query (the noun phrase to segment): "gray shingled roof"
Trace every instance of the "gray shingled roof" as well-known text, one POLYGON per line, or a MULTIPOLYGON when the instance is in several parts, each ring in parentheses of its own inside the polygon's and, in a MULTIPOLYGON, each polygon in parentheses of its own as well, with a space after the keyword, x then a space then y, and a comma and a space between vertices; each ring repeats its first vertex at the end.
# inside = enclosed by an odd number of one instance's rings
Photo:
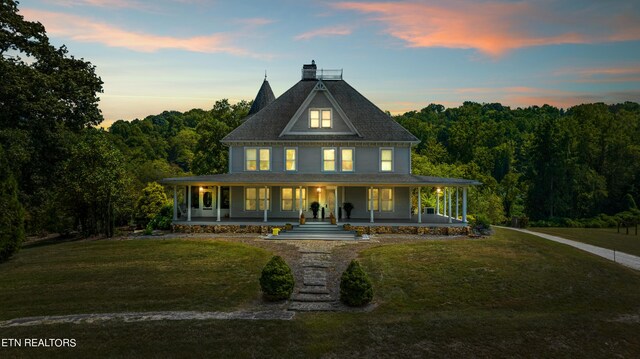
POLYGON ((272 185, 312 185, 332 184, 353 186, 374 185, 419 186, 460 186, 481 185, 479 181, 454 178, 447 178, 406 174, 384 173, 362 174, 329 174, 325 173, 319 174, 257 172, 243 173, 222 174, 198 176, 170 178, 163 179, 161 183, 177 185, 191 184, 202 185, 209 183, 232 184, 244 185, 249 184, 272 185))
POLYGON ((248 117, 249 117, 257 113, 268 105, 272 102, 276 100, 273 92, 266 78, 265 78, 248 113, 248 117))
POLYGON ((338 140, 351 141, 374 142, 394 141, 419 142, 419 140, 343 80, 335 81, 323 81, 326 87, 336 100, 349 119, 362 137, 355 135, 285 135, 280 137, 281 133, 306 98, 317 84, 317 80, 300 81, 284 93, 268 106, 249 118, 225 137, 221 142, 248 141, 261 141, 338 140))

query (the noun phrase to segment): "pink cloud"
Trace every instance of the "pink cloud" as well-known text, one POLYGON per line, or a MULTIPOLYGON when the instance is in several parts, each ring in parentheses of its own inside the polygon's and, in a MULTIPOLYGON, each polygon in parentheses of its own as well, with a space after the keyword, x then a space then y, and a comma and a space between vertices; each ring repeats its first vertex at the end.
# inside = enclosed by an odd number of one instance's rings
POLYGON ((300 34, 294 37, 295 40, 308 40, 312 38, 318 37, 339 36, 343 36, 348 35, 352 33, 352 29, 346 26, 331 26, 317 29, 300 34))
POLYGON ((142 3, 137 1, 127 0, 46 0, 46 2, 62 6, 72 7, 73 6, 88 6, 108 8, 124 8, 145 9, 149 9, 148 5, 142 3))
POLYGON ((482 2, 467 0, 451 0, 446 2, 440 1, 380 3, 356 2, 334 3, 333 7, 343 10, 351 10, 370 15, 372 20, 383 24, 387 33, 406 42, 409 47, 437 47, 467 49, 474 49, 496 58, 513 49, 543 45, 588 43, 608 41, 640 40, 640 21, 637 16, 627 15, 619 21, 624 21, 625 27, 615 23, 616 17, 608 17, 601 13, 588 11, 582 12, 580 18, 570 21, 549 9, 547 3, 503 2, 492 1, 482 2))
POLYGON ((167 49, 176 49, 194 52, 211 53, 225 53, 242 56, 255 56, 247 50, 234 46, 229 43, 232 36, 224 33, 219 33, 208 35, 180 38, 182 37, 163 36, 126 30, 115 26, 72 15, 29 9, 23 9, 20 13, 30 20, 43 22, 48 34, 62 37, 82 42, 100 43, 110 47, 119 47, 141 52, 154 52, 167 49))

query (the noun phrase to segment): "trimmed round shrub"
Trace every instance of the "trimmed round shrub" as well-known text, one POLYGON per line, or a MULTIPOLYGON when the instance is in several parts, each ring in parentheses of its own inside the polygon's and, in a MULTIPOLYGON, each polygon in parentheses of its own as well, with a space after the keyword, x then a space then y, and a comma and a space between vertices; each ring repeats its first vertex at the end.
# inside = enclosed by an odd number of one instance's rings
POLYGON ((373 290, 371 281, 365 271, 363 270, 358 261, 352 260, 348 267, 342 275, 340 285, 340 300, 345 304, 349 306, 362 306, 368 304, 373 298, 373 290))
POLYGON ((295 282, 291 269, 283 259, 281 256, 275 256, 264 266, 260 279, 260 283, 264 298, 270 301, 274 301, 288 299, 293 291, 295 282))

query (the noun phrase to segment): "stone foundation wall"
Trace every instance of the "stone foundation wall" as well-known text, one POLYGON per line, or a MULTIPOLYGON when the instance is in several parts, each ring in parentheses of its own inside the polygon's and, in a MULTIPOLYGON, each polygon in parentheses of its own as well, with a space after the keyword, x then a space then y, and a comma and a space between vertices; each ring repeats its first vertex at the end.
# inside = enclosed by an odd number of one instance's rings
POLYGON ((253 233, 265 235, 271 233, 272 229, 278 226, 265 225, 267 226, 249 225, 190 225, 174 224, 172 227, 172 232, 183 233, 253 233))
POLYGON ((468 235, 470 232, 470 228, 466 226, 464 227, 434 227, 412 226, 362 226, 344 225, 346 230, 360 231, 364 234, 407 234, 430 235, 468 235))
MULTIPOLYGON (((345 230, 360 231, 364 234, 407 234, 430 235, 467 235, 471 232, 469 227, 434 227, 412 226, 355 226, 346 224, 342 226, 346 229, 345 230)), ((172 232, 183 233, 253 233, 265 235, 271 233, 274 227, 283 228, 279 226, 266 225, 262 226, 256 225, 192 225, 174 224, 172 227, 172 232)))

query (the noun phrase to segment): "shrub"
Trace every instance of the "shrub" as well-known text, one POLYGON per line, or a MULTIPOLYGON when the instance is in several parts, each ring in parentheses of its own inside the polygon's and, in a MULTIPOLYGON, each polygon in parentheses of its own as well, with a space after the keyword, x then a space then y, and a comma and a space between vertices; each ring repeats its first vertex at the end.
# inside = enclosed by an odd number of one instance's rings
POLYGON ((171 228, 172 221, 173 215, 173 206, 170 202, 161 208, 160 211, 149 223, 152 229, 156 229, 167 230, 171 228))
POLYGON ((142 191, 142 195, 138 198, 135 209, 136 217, 139 223, 146 226, 150 221, 156 217, 167 203, 167 198, 163 186, 155 182, 150 182, 142 191))
POLYGON ((288 299, 293 291, 295 281, 291 269, 280 256, 275 256, 264 266, 260 279, 260 285, 265 299, 273 301, 288 299))
POLYGON ((352 260, 348 267, 342 275, 340 285, 340 300, 345 304, 349 306, 362 306, 368 304, 373 298, 373 291, 371 282, 365 271, 363 270, 358 261, 352 260))

